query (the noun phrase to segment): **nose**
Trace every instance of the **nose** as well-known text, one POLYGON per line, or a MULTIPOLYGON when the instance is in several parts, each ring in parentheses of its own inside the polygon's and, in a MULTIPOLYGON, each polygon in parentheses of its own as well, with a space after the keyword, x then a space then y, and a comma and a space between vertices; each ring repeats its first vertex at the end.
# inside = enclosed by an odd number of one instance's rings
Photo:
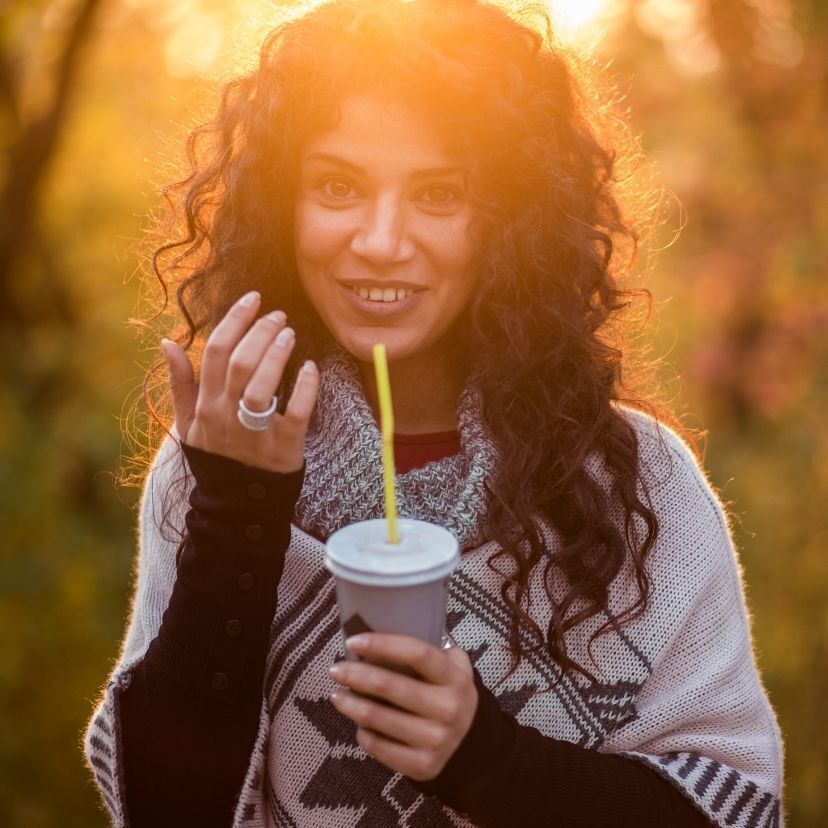
POLYGON ((376 265, 386 265, 404 262, 410 258, 414 251, 414 244, 409 235, 406 206, 390 193, 369 203, 351 242, 351 248, 354 253, 376 265))

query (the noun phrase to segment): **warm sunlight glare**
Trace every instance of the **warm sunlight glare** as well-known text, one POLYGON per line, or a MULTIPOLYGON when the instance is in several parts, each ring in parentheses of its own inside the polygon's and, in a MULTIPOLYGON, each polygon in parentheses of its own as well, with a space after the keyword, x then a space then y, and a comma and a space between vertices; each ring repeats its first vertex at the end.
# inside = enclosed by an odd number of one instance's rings
MULTIPOLYGON (((239 0, 223 7, 212 0, 124 0, 125 4, 137 7, 151 7, 156 10, 157 26, 167 29, 166 56, 167 72, 174 77, 199 76, 217 79, 243 68, 238 62, 255 64, 255 55, 264 36, 274 25, 317 5, 320 0, 289 0, 275 3, 271 0, 239 0)), ((545 0, 558 38, 582 42, 600 40, 605 27, 617 13, 624 0, 545 0)))
POLYGON ((547 5, 554 22, 568 34, 576 34, 582 29, 595 22, 601 17, 608 12, 610 7, 614 5, 613 0, 547 0, 547 5))

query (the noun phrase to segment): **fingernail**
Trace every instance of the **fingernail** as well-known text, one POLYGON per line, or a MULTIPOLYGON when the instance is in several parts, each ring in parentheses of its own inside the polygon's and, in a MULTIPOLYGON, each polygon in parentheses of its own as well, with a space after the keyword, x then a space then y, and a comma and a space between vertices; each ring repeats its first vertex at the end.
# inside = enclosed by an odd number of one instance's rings
POLYGON ((330 666, 328 671, 331 676, 335 678, 339 677, 342 673, 342 668, 339 664, 335 664, 330 666))
POLYGON ((294 336, 294 332, 292 328, 287 327, 280 331, 275 340, 277 345, 286 345, 294 336))
POLYGON ((331 693, 329 697, 332 702, 336 701, 340 698, 342 694, 337 690, 336 690, 331 693))
POLYGON ((363 635, 356 635, 346 639, 345 644, 346 648, 353 651, 357 651, 366 648, 369 640, 363 635))
POLYGON ((162 351, 166 357, 168 353, 168 347, 171 343, 169 339, 163 337, 160 342, 162 351))
POLYGON ((286 321, 286 316, 284 312, 280 310, 276 310, 278 311, 273 311, 267 314, 266 318, 272 321, 279 323, 286 321))
POLYGON ((239 301, 238 304, 243 307, 250 307, 254 305, 258 300, 260 295, 258 291, 251 291, 243 296, 239 301))
POLYGON ((316 366, 314 362, 310 360, 306 360, 303 364, 300 369, 300 373, 313 374, 316 370, 316 366))

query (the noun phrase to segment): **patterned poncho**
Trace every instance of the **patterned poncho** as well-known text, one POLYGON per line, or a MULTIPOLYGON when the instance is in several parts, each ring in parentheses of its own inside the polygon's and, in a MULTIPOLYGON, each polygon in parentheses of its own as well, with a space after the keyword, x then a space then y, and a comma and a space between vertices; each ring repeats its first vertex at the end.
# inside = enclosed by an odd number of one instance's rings
MULTIPOLYGON (((464 554, 450 587, 447 630, 466 652, 503 709, 547 736, 594 750, 626 754, 647 763, 680 788, 716 825, 749 828, 781 826, 780 796, 782 765, 780 736, 754 664, 740 577, 724 511, 690 452, 675 434, 639 413, 623 410, 638 434, 643 482, 661 527, 648 563, 653 588, 646 612, 631 623, 597 638, 587 654, 592 632, 633 603, 638 594, 632 568, 624 567, 611 585, 607 611, 568 631, 567 650, 576 661, 596 667, 597 683, 561 671, 527 631, 525 641, 529 653, 513 672, 507 647, 510 619, 500 595, 501 577, 486 563, 499 548, 486 538, 487 488, 499 456, 481 423, 477 396, 467 389, 458 412, 462 452, 398 476, 398 513, 444 525, 457 536, 464 554)), ((326 670, 343 652, 333 581, 323 565, 323 539, 342 525, 383 515, 383 490, 380 436, 351 361, 334 354, 323 365, 320 399, 307 443, 306 474, 279 589, 278 609, 272 625, 259 728, 234 820, 237 827, 455 826, 472 824, 367 755, 356 745, 354 724, 337 713, 327 700, 334 686, 326 670)), ((123 651, 89 727, 86 754, 114 825, 126 826, 118 706, 119 692, 159 629, 175 580, 176 540, 160 530, 165 495, 177 474, 175 441, 166 442, 148 478, 141 509, 139 574, 134 604, 123 651)), ((534 573, 529 606, 540 630, 547 627, 551 612, 541 573, 534 573)), ((597 458, 588 470, 609 494, 613 480, 597 458)), ((183 527, 187 491, 182 491, 172 517, 183 527)), ((561 542, 549 527, 543 532, 550 552, 561 542)), ((561 597, 566 586, 562 575, 555 587, 561 597)))

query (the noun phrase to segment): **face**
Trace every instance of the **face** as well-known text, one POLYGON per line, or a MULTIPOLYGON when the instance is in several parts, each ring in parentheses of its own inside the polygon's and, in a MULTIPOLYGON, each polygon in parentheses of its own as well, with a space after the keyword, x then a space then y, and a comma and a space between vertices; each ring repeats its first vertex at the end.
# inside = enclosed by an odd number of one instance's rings
POLYGON ((439 366, 441 343, 470 300, 477 283, 471 267, 472 253, 469 230, 473 210, 465 194, 463 160, 448 153, 429 126, 405 107, 371 95, 345 99, 337 127, 313 136, 302 149, 296 210, 295 247, 298 270, 304 290, 330 332, 342 346, 360 361, 371 362, 374 343, 385 342, 390 362, 439 366))

